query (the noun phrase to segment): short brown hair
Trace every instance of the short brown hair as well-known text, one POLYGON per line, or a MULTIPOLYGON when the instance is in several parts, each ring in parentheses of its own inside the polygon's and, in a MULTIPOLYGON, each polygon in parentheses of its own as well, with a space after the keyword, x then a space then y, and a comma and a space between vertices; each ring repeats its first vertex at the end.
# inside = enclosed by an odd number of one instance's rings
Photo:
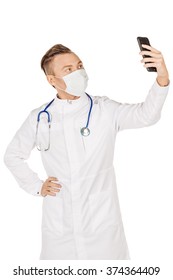
POLYGON ((42 58, 41 61, 41 67, 45 74, 47 75, 48 74, 52 74, 47 72, 50 72, 50 63, 55 55, 68 53, 72 53, 72 51, 68 48, 61 44, 57 44, 55 45, 48 50, 42 58))

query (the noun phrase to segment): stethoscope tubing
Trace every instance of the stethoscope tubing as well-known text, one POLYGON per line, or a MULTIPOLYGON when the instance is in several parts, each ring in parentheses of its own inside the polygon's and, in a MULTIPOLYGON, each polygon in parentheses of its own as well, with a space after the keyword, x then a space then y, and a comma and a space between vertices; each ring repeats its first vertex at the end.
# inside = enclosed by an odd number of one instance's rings
POLYGON ((88 128, 90 119, 90 117, 93 105, 93 101, 90 95, 86 93, 86 94, 89 98, 91 103, 90 108, 88 115, 87 124, 86 123, 86 128, 88 128))
MULTIPOLYGON (((47 115, 47 119, 49 127, 49 143, 47 148, 43 150, 45 151, 49 150, 50 146, 50 135, 51 121, 51 117, 50 113, 46 110, 51 106, 51 104, 54 102, 55 98, 49 102, 44 109, 45 110, 41 110, 38 114, 37 117, 36 134, 36 142, 37 144, 38 128, 41 114, 46 113, 47 115)), ((81 128, 81 132, 82 136, 88 136, 90 133, 90 129, 88 128, 91 114, 92 109, 93 105, 93 101, 90 95, 86 93, 85 93, 88 97, 90 100, 90 108, 88 114, 87 122, 85 127, 81 128)), ((36 145, 38 150, 41 151, 41 147, 40 149, 39 145, 36 145)))
POLYGON ((51 104, 52 104, 55 99, 52 99, 54 100, 50 100, 52 101, 48 103, 48 105, 44 108, 45 109, 39 112, 37 118, 37 122, 41 121, 40 120, 40 117, 42 113, 46 113, 47 115, 48 121, 50 124, 51 120, 50 114, 47 110, 51 104))

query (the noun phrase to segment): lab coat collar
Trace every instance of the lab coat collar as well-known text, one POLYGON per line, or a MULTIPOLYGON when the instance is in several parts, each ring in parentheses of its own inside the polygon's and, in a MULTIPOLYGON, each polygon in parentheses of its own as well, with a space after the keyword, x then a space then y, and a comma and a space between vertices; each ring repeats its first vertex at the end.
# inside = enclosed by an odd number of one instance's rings
POLYGON ((89 102, 89 99, 87 95, 85 94, 84 94, 77 99, 71 100, 65 99, 61 99, 56 96, 54 102, 54 108, 56 108, 56 110, 60 110, 65 109, 66 112, 70 112, 82 106, 83 106, 89 102))

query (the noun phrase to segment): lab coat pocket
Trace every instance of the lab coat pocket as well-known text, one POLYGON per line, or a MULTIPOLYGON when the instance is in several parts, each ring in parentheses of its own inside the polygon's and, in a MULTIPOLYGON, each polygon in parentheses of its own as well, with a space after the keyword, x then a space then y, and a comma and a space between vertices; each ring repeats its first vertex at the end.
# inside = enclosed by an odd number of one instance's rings
POLYGON ((118 208, 116 206, 114 196, 112 191, 107 191, 107 190, 99 193, 93 194, 89 196, 89 204, 91 216, 92 229, 94 233, 100 232, 100 231, 104 230, 110 226, 114 226, 118 224, 120 219, 118 208))
POLYGON ((62 235, 63 233, 63 202, 62 198, 58 197, 59 196, 54 197, 50 196, 46 196, 43 200, 43 207, 42 226, 42 230, 54 235, 62 235))

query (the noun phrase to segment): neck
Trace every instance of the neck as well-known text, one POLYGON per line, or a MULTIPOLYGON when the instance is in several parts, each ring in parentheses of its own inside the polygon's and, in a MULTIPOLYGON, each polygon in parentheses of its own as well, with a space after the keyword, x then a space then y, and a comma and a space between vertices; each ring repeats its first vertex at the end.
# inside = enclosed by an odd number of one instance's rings
POLYGON ((65 92, 57 92, 57 96, 59 99, 63 99, 74 100, 79 98, 79 96, 75 96, 67 93, 65 92))

